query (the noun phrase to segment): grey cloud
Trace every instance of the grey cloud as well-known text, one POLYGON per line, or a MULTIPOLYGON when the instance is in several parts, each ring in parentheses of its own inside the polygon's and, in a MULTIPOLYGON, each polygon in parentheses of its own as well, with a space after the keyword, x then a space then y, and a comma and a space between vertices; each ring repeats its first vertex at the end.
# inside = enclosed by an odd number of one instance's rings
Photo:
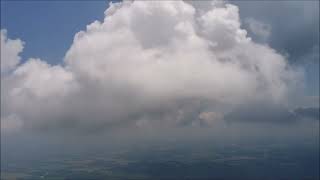
POLYGON ((313 107, 305 108, 301 107, 303 108, 298 108, 294 110, 295 114, 299 117, 304 118, 308 118, 318 120, 320 119, 320 109, 318 108, 313 107))
MULTIPOLYGON (((268 24, 272 27, 272 31, 269 42, 272 47, 283 52, 287 52, 290 56, 289 60, 293 62, 299 61, 301 57, 309 53, 315 47, 319 44, 319 1, 233 1, 242 11, 239 12, 242 19, 249 18, 253 18, 263 23, 268 24)), ((243 23, 245 29, 249 29, 248 24, 243 23)), ((251 35, 250 30, 249 33, 251 35)))
POLYGON ((294 112, 291 111, 284 107, 278 105, 272 104, 268 104, 254 103, 252 104, 246 104, 242 106, 227 114, 226 113, 225 120, 228 122, 252 122, 273 123, 289 123, 296 122, 297 118, 297 117, 294 112))
POLYGON ((267 104, 256 103, 252 104, 247 104, 234 110, 229 113, 225 114, 225 120, 228 122, 247 122, 266 123, 270 123, 287 124, 296 123, 305 119, 312 119, 319 120, 319 108, 315 107, 306 108, 302 107, 296 108, 291 110, 289 108, 277 105, 267 104))
POLYGON ((270 25, 256 20, 253 18, 247 18, 244 20, 244 24, 249 27, 248 28, 249 32, 253 35, 253 38, 258 40, 259 41, 264 42, 268 41, 269 38, 271 34, 271 29, 272 29, 270 25))
MULTIPOLYGON (((253 31, 250 23, 246 22, 249 19, 253 19, 259 24, 264 24, 272 29, 268 41, 270 46, 283 53, 288 53, 290 56, 289 61, 294 62, 301 61, 303 56, 310 54, 311 51, 319 45, 319 1, 243 1, 231 0, 231 2, 237 5, 240 10, 240 16, 242 20, 242 28, 247 29, 250 37, 257 41, 261 42, 260 37, 253 31)), ((204 11, 208 11, 211 3, 211 1, 186 1, 198 9, 198 12, 204 11)), ((318 50, 316 54, 320 54, 318 50)))

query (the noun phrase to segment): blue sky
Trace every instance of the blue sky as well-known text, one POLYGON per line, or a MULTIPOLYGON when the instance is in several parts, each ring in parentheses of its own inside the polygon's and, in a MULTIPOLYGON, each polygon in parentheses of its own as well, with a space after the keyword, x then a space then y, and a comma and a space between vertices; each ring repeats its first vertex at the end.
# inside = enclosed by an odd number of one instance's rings
POLYGON ((86 26, 95 20, 102 20, 104 16, 104 12, 108 5, 108 1, 63 1, 51 2, 47 1, 43 2, 35 1, 1 1, 1 29, 6 28, 8 31, 9 37, 15 38, 19 38, 26 43, 25 48, 21 55, 22 55, 23 61, 30 57, 38 57, 47 61, 51 64, 60 63, 65 53, 72 43, 74 35, 81 30, 84 30, 86 26))

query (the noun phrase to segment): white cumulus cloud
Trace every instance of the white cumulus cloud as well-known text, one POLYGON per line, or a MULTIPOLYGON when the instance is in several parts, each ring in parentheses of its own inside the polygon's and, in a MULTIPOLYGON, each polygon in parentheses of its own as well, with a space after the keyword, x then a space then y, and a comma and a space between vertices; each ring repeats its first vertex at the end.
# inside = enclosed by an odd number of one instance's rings
MULTIPOLYGON (((222 119, 227 107, 231 108, 252 101, 269 101, 273 103, 283 103, 300 78, 301 74, 291 69, 285 57, 268 46, 253 42, 241 26, 238 7, 231 4, 213 3, 209 11, 198 13, 195 7, 182 1, 140 1, 126 2, 111 3, 102 22, 96 21, 87 26, 86 30, 77 33, 70 48, 66 53, 63 65, 52 66, 39 59, 31 59, 17 67, 10 65, 14 69, 10 75, 2 78, 1 95, 1 118, 16 114, 22 119, 24 127, 49 129, 57 127, 93 131, 101 129, 132 125, 142 127, 152 124, 159 126, 172 126, 190 124, 200 120, 210 125, 214 119, 222 119)), ((15 51, 15 58, 22 49, 15 50, 7 49, 8 52, 15 51)), ((1 57, 2 61, 13 61, 6 59, 10 57, 1 57)), ((12 41, 6 39, 6 43, 12 41)))
POLYGON ((21 58, 19 55, 22 51, 24 47, 24 42, 19 39, 12 40, 7 38, 7 31, 5 30, 1 30, 1 74, 11 70, 19 63, 21 58))

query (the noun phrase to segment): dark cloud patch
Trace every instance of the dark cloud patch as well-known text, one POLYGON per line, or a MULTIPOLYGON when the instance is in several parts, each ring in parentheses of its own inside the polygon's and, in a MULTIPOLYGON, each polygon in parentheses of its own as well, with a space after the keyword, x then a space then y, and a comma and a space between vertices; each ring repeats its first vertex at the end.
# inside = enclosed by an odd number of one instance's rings
POLYGON ((294 66, 303 70, 306 75, 305 80, 307 90, 310 95, 319 95, 319 1, 231 1, 238 5, 240 10, 239 12, 242 20, 242 27, 247 30, 249 36, 253 38, 254 41, 259 42, 266 43, 279 52, 287 55, 289 63, 294 66), (270 27, 270 35, 265 39, 257 35, 256 31, 261 32, 268 29, 253 30, 250 27, 250 23, 246 23, 246 20, 251 18, 255 20, 255 21, 270 27))
POLYGON ((248 105, 245 105, 241 107, 236 109, 229 113, 225 115, 225 120, 228 122, 246 122, 269 123, 294 123, 300 121, 304 119, 312 119, 319 120, 319 107, 312 107, 304 108, 306 107, 301 107, 291 110, 287 108, 280 106, 269 104, 252 104, 248 105))
MULTIPOLYGON (((271 34, 268 40, 268 42, 271 46, 279 51, 288 53, 290 58, 288 59, 292 62, 301 61, 301 58, 310 53, 313 49, 319 45, 319 1, 249 1, 231 1, 238 5, 240 10, 240 15, 242 19, 252 18, 263 23, 271 26, 271 34)), ((243 27, 248 30, 249 35, 252 37, 256 37, 254 33, 250 29, 248 23, 242 23, 243 27)), ((318 55, 319 51, 317 51, 318 55)))
POLYGON ((320 109, 318 108, 310 107, 308 108, 298 108, 294 110, 295 113, 298 117, 305 118, 313 119, 318 120, 320 119, 320 109))
POLYGON ((225 116, 225 120, 228 122, 254 122, 275 123, 291 123, 296 121, 297 120, 297 116, 292 112, 287 109, 286 108, 275 105, 267 104, 257 104, 253 103, 255 104, 244 105, 241 107, 236 109, 225 116))

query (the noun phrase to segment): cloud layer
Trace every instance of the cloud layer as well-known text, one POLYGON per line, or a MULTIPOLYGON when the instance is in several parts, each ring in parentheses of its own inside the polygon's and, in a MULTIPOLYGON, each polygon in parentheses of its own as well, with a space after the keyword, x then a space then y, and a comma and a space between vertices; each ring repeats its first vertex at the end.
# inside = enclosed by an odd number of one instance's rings
POLYGON ((215 121, 221 120, 225 114, 245 104, 252 102, 262 102, 285 106, 288 97, 299 85, 302 74, 289 66, 286 58, 267 45, 253 42, 241 25, 238 6, 226 3, 213 3, 207 11, 199 10, 184 1, 140 1, 112 3, 105 13, 105 18, 103 22, 96 21, 86 27, 87 29, 76 34, 73 43, 67 52, 63 64, 52 66, 42 60, 31 58, 19 66, 19 55, 24 45, 22 41, 8 39, 6 31, 1 31, 1 123, 10 124, 4 127, 15 128, 48 129, 57 128, 71 130, 94 131, 124 126, 149 127, 159 127, 189 125, 214 125, 215 121))

